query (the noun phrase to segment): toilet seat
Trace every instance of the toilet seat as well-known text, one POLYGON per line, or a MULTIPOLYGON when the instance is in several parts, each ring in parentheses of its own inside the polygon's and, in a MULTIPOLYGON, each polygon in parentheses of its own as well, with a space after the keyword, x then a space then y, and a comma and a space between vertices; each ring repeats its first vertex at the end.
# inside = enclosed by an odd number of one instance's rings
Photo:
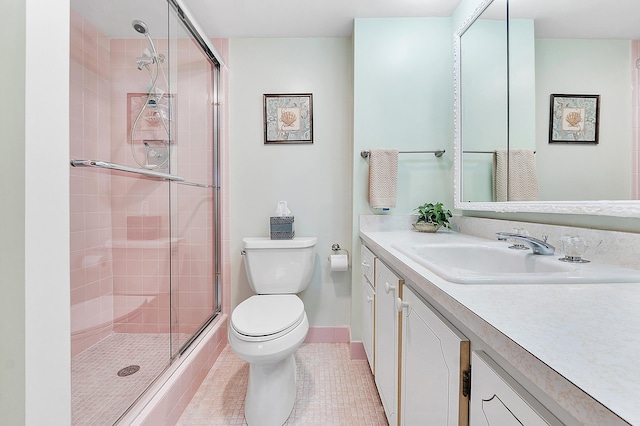
POLYGON ((244 301, 233 310, 230 321, 231 326, 240 336, 244 341, 263 341, 275 339, 286 334, 301 323, 305 317, 304 304, 296 295, 288 294, 279 294, 277 295, 255 295, 244 301))

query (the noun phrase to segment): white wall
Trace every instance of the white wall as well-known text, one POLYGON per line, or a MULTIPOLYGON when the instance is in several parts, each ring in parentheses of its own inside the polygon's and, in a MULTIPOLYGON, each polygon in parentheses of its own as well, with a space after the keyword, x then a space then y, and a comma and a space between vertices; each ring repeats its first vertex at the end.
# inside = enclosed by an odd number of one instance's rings
POLYGON ((269 235, 269 217, 275 213, 277 201, 286 200, 295 220, 296 236, 318 236, 315 273, 311 285, 302 296, 311 326, 347 326, 350 318, 350 276, 348 272, 330 273, 327 259, 332 243, 338 243, 351 252, 351 177, 352 57, 351 41, 345 38, 230 39, 230 111, 229 116, 230 138, 230 223, 231 269, 231 308, 253 294, 248 284, 241 255, 243 237, 269 235), (313 93, 313 123, 314 143, 302 145, 263 145, 263 94, 313 93))
MULTIPOLYGON (((452 62, 452 31, 450 18, 379 18, 375 19, 356 19, 354 33, 354 116, 353 169, 354 183, 353 206, 353 244, 358 247, 358 217, 362 214, 411 214, 414 208, 426 202, 444 201, 446 207, 452 208, 453 103, 452 62), (368 176, 368 162, 359 156, 360 151, 373 148, 395 148, 402 151, 435 150, 444 149, 447 153, 440 159, 431 154, 400 154, 398 168, 398 193, 396 207, 387 212, 370 209, 367 200, 368 176)), ((352 302, 352 340, 360 340, 361 294, 359 247, 354 254, 352 302)))
POLYGON ((0 210, 0 282, 2 289, 0 300, 0 380, 0 412, 4 421, 10 424, 24 424, 25 420, 25 298, 24 286, 25 280, 25 218, 24 176, 25 158, 24 146, 25 134, 25 125, 24 108, 26 35, 23 27, 26 20, 26 11, 25 2, 18 0, 4 2, 4 12, 0 18, 0 49, 9 60, 3 60, 0 72, 0 138, 2 142, 2 155, 0 155, 0 196, 3 204, 0 210))
POLYGON ((0 249, 0 281, 2 285, 0 312, 0 377, 0 409, 3 423, 32 425, 51 424, 70 424, 70 400, 69 253, 69 154, 69 1, 10 0, 3 3, 0 44, 5 55, 0 78, 1 101, 0 106, 3 154, 0 163, 0 196, 2 200, 0 223, 2 242, 0 249))

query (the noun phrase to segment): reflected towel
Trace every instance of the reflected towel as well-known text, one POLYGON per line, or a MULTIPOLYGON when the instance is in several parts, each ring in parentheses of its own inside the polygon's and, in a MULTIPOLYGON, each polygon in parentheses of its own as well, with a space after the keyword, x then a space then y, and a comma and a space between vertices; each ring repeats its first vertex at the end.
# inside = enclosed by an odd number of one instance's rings
POLYGON ((397 182, 398 150, 392 149, 371 149, 369 155, 369 183, 368 200, 371 208, 375 209, 390 208, 395 207, 396 203, 397 182))
POLYGON ((493 191, 494 201, 538 201, 538 185, 535 160, 535 151, 524 149, 510 149, 507 156, 507 150, 499 150, 495 152, 493 164, 493 191), (509 177, 507 180, 507 168, 509 172, 509 177))

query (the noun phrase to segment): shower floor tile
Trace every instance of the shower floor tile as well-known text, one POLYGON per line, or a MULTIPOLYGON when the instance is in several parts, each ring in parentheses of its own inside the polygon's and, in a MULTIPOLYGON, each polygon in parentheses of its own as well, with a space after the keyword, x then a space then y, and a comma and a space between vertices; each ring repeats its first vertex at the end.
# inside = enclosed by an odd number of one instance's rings
POLYGON ((72 425, 112 425, 160 373, 169 364, 169 334, 134 334, 114 333, 72 358, 72 425), (118 371, 130 365, 140 365, 140 370, 130 375, 122 377, 118 376, 118 371))
MULTIPOLYGON (((298 368, 297 399, 291 415, 285 424, 305 426, 316 425, 364 425, 371 426, 388 424, 375 385, 374 380, 366 360, 350 360, 349 345, 345 343, 312 343, 302 345, 295 353, 298 368)), ((244 402, 249 370, 249 365, 235 355, 231 348, 227 345, 185 410, 178 423, 182 426, 215 425, 246 425, 244 417, 244 402)))

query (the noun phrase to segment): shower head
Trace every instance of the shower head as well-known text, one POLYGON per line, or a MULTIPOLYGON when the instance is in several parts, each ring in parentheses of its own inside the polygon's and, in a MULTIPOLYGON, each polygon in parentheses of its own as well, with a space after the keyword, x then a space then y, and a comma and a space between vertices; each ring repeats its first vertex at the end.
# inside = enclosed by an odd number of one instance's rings
POLYGON ((131 22, 133 27, 138 33, 145 35, 148 33, 148 28, 146 24, 143 21, 139 20, 135 20, 131 22))
POLYGON ((134 30, 143 35, 144 35, 147 40, 154 59, 157 59, 159 56, 154 43, 149 33, 147 25, 143 21, 139 20, 133 20, 132 23, 134 30))

